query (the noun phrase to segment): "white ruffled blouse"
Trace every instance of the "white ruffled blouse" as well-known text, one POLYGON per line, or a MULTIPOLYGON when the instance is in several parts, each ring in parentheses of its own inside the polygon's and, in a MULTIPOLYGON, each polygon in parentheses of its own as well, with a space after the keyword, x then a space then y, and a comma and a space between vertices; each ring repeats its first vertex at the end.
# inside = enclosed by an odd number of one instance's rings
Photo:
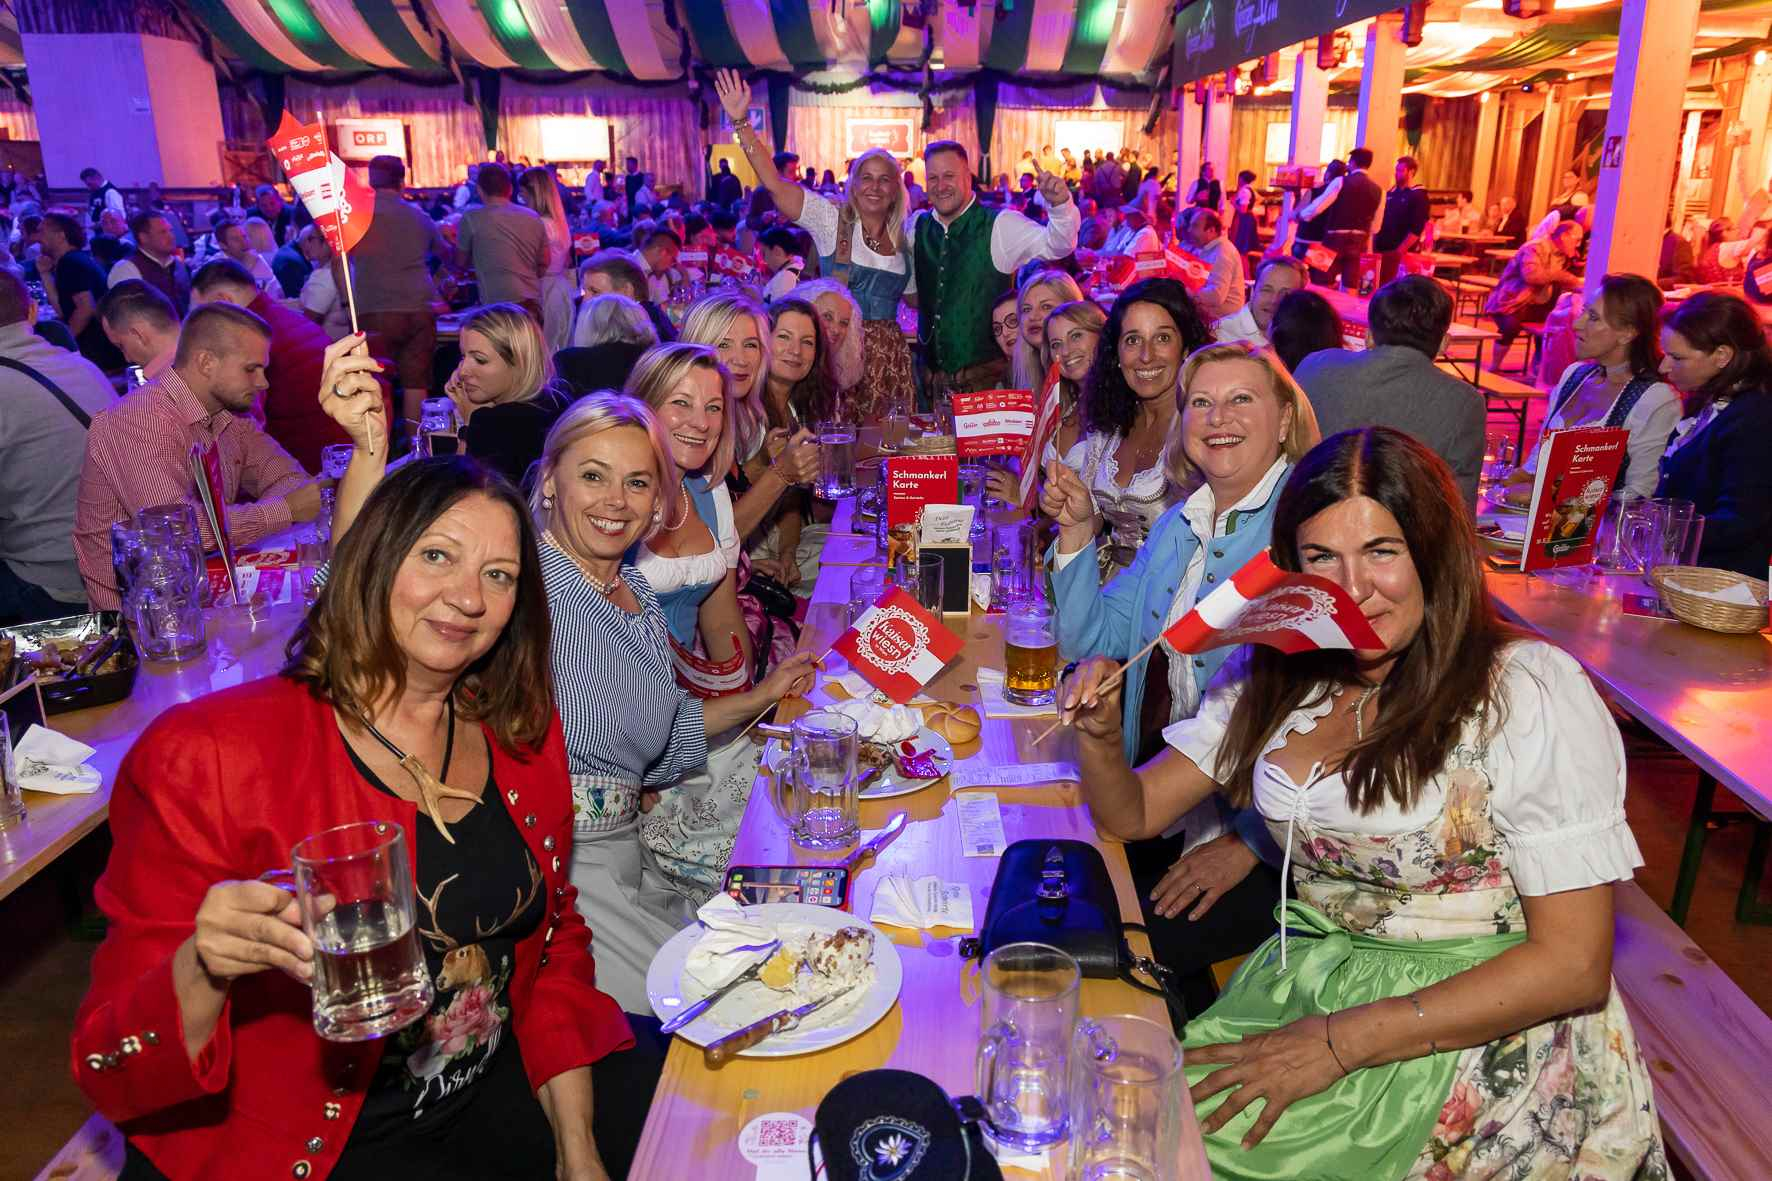
MULTIPOLYGON (((1540 641, 1526 640, 1511 645, 1503 654, 1501 725, 1491 738, 1484 768, 1491 782, 1491 812, 1507 847, 1506 860, 1520 895, 1538 896, 1631 879, 1643 860, 1624 813, 1626 773, 1622 741, 1608 710, 1576 661, 1560 649, 1540 641)), ((1366 815, 1351 808, 1341 774, 1313 772, 1302 787, 1265 756, 1283 747, 1293 733, 1309 732, 1336 704, 1328 698, 1315 707, 1295 710, 1269 741, 1255 769, 1254 800, 1259 813, 1273 825, 1307 817, 1313 827, 1366 836, 1394 836, 1424 828, 1442 811, 1448 772, 1443 770, 1425 787, 1415 807, 1406 811, 1391 802, 1366 815)), ((1221 783, 1231 768, 1218 765, 1220 749, 1241 684, 1242 660, 1228 660, 1194 717, 1174 723, 1163 731, 1168 743, 1221 783)))

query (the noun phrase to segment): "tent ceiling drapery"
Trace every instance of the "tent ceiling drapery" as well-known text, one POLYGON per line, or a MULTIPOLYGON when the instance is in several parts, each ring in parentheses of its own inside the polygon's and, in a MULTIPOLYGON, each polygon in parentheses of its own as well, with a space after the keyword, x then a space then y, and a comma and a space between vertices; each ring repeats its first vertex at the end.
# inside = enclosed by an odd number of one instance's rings
MULTIPOLYGON (((681 77, 686 37, 689 58, 697 66, 794 71, 922 65, 922 5, 916 0, 182 0, 225 50, 255 69, 309 73, 391 68, 440 74, 453 64, 498 69, 576 72, 596 69, 648 82, 681 77)), ((943 71, 968 71, 986 67, 1008 75, 1026 73, 1149 78, 1168 60, 1174 0, 939 0, 928 20, 932 66, 943 71)))

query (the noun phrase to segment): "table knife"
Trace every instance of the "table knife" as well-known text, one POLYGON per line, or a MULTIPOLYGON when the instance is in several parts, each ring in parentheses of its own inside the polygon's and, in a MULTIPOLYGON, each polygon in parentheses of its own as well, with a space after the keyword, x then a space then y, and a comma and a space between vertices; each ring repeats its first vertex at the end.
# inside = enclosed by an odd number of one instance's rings
POLYGON ((757 978, 761 970, 780 947, 780 940, 776 939, 762 948, 759 958, 751 967, 708 995, 670 1018, 661 1025, 661 1032, 669 1034, 689 1023, 706 1011, 740 985, 757 978))
POLYGON ((793 1029, 808 1015, 853 991, 859 985, 853 984, 820 999, 795 1008, 783 1010, 723 1037, 707 1045, 704 1050, 704 1061, 709 1068, 717 1068, 729 1059, 779 1032, 793 1029))

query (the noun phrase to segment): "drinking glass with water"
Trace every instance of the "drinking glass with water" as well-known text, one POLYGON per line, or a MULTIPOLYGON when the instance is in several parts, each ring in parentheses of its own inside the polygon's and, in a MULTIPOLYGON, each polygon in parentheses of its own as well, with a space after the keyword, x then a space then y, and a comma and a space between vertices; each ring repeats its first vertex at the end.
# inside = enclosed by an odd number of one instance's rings
POLYGON ((384 1036, 424 1016, 432 1006, 433 986, 417 936, 413 884, 403 828, 389 821, 365 821, 327 829, 306 838, 292 850, 293 869, 275 869, 260 879, 293 891, 298 899, 304 930, 314 944, 313 1025, 321 1037, 338 1042, 364 1041, 384 1036))
POLYGON ((855 472, 856 428, 839 423, 831 423, 819 427, 817 439, 820 452, 820 470, 814 487, 815 495, 826 500, 834 500, 851 495, 856 491, 855 472))

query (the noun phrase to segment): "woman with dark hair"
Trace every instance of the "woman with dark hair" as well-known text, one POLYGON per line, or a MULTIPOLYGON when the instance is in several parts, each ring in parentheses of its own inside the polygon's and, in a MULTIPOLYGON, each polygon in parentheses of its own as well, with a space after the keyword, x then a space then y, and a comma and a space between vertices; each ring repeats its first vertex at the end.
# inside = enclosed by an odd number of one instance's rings
POLYGON ((1020 336, 1017 288, 1010 286, 996 296, 990 308, 991 331, 993 339, 1004 355, 1012 364, 1020 336))
MULTIPOLYGON (((818 431, 822 425, 844 418, 832 375, 823 324, 815 305, 804 299, 790 297, 774 301, 768 310, 771 322, 770 365, 764 388, 764 403, 770 430, 785 430, 791 435, 806 427, 818 431)), ((750 548, 753 566, 799 594, 809 596, 816 583, 820 557, 828 531, 828 503, 826 521, 815 522, 816 503, 807 488, 796 488, 781 500, 750 548)))
POLYGON ((1315 1178, 1502 1176, 1518 1178, 1667 1178, 1651 1083, 1611 976, 1613 881, 1628 881, 1642 861, 1624 815, 1625 764, 1617 727, 1579 665, 1559 648, 1505 630, 1486 591, 1473 519, 1443 460, 1404 433, 1372 427, 1333 436, 1308 453, 1286 483, 1273 518, 1273 561, 1337 581, 1356 601, 1384 647, 1367 651, 1246 649, 1226 664, 1195 717, 1169 726, 1163 752, 1134 771, 1122 748, 1120 689, 1101 690, 1115 663, 1098 659, 1080 668, 1060 696, 1078 728, 1081 783, 1098 826, 1129 841, 1159 832, 1216 791, 1259 812, 1287 857, 1297 898, 1283 903, 1279 933, 1249 956, 1219 999, 1187 1025, 1187 1068, 1216 1178, 1293 1177, 1304 1160, 1315 1178))
POLYGON ((1761 577, 1772 549, 1772 463, 1767 462, 1767 441, 1772 438, 1772 350, 1753 308, 1737 296, 1700 292, 1667 316, 1661 333, 1662 374, 1685 395, 1687 418, 1677 425, 1662 464, 1656 496, 1690 499, 1705 520, 1697 563, 1761 577))
POLYGON ((615 1162, 631 1154, 657 1069, 623 1053, 635 1040, 615 1001, 598 989, 587 927, 568 873, 574 820, 566 753, 551 691, 549 607, 528 508, 508 482, 468 458, 415 461, 377 488, 336 550, 329 581, 292 639, 283 673, 172 708, 150 726, 126 757, 110 805, 116 845, 96 895, 110 922, 72 1038, 77 1081, 100 1110, 128 1131, 124 1178, 240 1176, 267 1171, 312 1178, 608 1176, 598 1148, 615 1162), (292 847, 315 832, 368 819, 400 824, 413 860, 424 958, 436 995, 428 1015, 381 1039, 333 1044, 315 1036, 312 1020, 315 951, 291 894, 257 876, 287 865, 292 847))
POLYGON ((1289 372, 1295 373, 1303 359, 1316 352, 1344 348, 1345 330, 1337 312, 1325 297, 1315 291, 1299 290, 1286 294, 1276 306, 1270 322, 1269 338, 1273 348, 1289 372))
POLYGON ((1047 479, 1080 484, 1094 498, 1104 543, 1098 551, 1102 577, 1129 566, 1157 517, 1175 502, 1180 491, 1171 482, 1166 457, 1172 428, 1177 416, 1177 392, 1183 362, 1190 353, 1211 341, 1210 331, 1181 282, 1167 278, 1151 278, 1133 283, 1120 294, 1107 318, 1086 383, 1082 411, 1085 436, 1057 465, 1048 465, 1047 479))
POLYGON ((1241 170, 1237 178, 1237 186, 1232 199, 1233 214, 1228 236, 1240 254, 1246 255, 1260 249, 1254 183, 1258 176, 1251 170, 1241 170))
POLYGON ((1191 184, 1185 201, 1187 205, 1217 211, 1223 206, 1222 183, 1216 178, 1214 165, 1209 161, 1201 163, 1196 181, 1191 184))
POLYGON ((1659 380, 1658 318, 1662 297, 1658 286, 1638 275, 1606 274, 1596 298, 1588 304, 1575 323, 1576 359, 1551 388, 1550 408, 1543 421, 1538 443, 1509 477, 1505 500, 1520 505, 1529 505, 1539 448, 1550 431, 1583 426, 1625 427, 1630 433, 1627 455, 1617 477, 1617 490, 1643 496, 1652 495, 1659 476, 1658 463, 1680 414, 1680 399, 1671 387, 1659 380))

